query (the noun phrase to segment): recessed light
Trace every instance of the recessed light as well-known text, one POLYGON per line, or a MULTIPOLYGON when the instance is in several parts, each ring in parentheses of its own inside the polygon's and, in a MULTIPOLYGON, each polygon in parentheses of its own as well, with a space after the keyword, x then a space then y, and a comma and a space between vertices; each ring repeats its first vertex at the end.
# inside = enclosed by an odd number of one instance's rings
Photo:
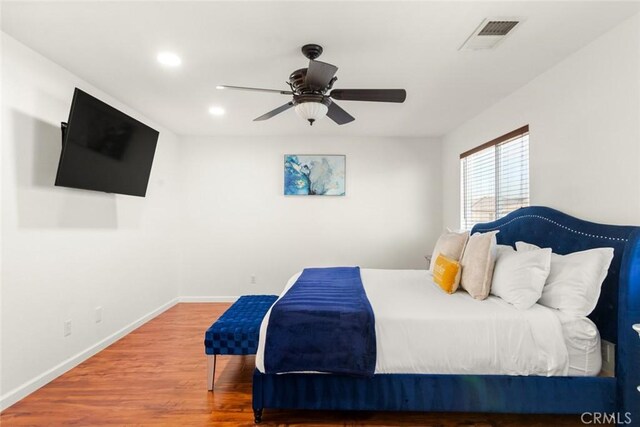
POLYGON ((225 89, 225 86, 219 85, 215 87, 217 88, 216 89, 222 90, 225 89))
POLYGON ((209 113, 216 116, 221 116, 225 114, 225 110, 222 108, 217 106, 213 106, 209 108, 209 113))
POLYGON ((175 54, 176 53, 168 52, 160 52, 157 56, 157 60, 163 65, 170 67, 176 67, 180 65, 182 61, 181 61, 180 57, 175 54))

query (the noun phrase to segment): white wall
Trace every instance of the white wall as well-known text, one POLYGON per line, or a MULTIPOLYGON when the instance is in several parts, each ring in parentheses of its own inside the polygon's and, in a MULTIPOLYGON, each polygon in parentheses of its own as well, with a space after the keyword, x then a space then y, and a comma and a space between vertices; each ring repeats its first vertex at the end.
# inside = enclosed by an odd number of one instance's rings
POLYGON ((179 138, 7 36, 2 35, 2 243, 2 297, 1 406, 5 406, 68 367, 118 331, 180 296, 230 297, 250 293, 278 293, 290 275, 308 265, 354 264, 377 268, 422 268, 443 225, 459 224, 459 153, 527 123, 531 131, 531 200, 585 218, 610 223, 640 223, 640 17, 625 22, 445 137, 442 145, 438 139, 249 137, 179 138), (60 147, 59 121, 66 120, 75 85, 92 93, 162 131, 146 199, 53 187, 60 147), (347 195, 343 197, 283 197, 283 154, 347 154, 347 195), (72 318, 73 335, 63 338, 63 321, 72 318), (104 307, 104 322, 94 323, 95 306, 104 307), (256 276, 257 284, 249 284, 251 274, 256 276))
POLYGON ((424 254, 428 254, 441 229, 441 153, 439 140, 378 138, 209 138, 179 138, 76 76, 2 33, 2 141, 0 175, 2 182, 1 296, 0 409, 7 407, 108 344, 124 332, 174 303, 179 295, 231 297, 249 293, 278 293, 290 275, 307 265, 357 264, 366 267, 393 268, 425 268, 424 254), (161 131, 146 199, 53 186, 61 147, 60 121, 67 121, 73 90, 77 86, 161 131), (307 198, 282 196, 284 153, 347 154, 347 196, 307 198), (72 319, 72 336, 63 337, 63 322, 72 319), (104 311, 103 322, 95 323, 95 309, 100 305, 104 311), (249 284, 251 274, 256 275, 257 285, 249 284))
POLYGON ((176 137, 72 74, 3 34, 2 39, 2 304, 2 375, 0 386, 3 408, 80 359, 69 359, 86 351, 128 325, 176 298, 178 290, 178 253, 175 227, 178 204, 177 159, 178 152, 176 137), (146 199, 141 198, 53 187, 61 146, 60 122, 67 120, 73 91, 76 85, 161 131, 146 199), (63 337, 63 321, 72 319, 72 336, 63 337), (96 306, 104 307, 103 323, 94 323, 96 306))
POLYGON ((532 204, 550 206, 582 218, 604 223, 639 224, 640 217, 640 17, 636 16, 621 24, 454 131, 445 136, 443 146, 443 209, 444 225, 458 226, 460 218, 459 154, 467 150, 526 124, 530 124, 530 187, 532 204))
POLYGON ((429 253, 441 230, 441 194, 440 145, 439 140, 390 138, 325 138, 257 137, 197 138, 181 138, 184 204, 183 219, 180 225, 183 238, 183 266, 181 296, 231 296, 252 293, 279 293, 290 276, 303 267, 313 265, 356 265, 379 268, 425 268, 424 255, 429 253), (346 154, 346 197, 283 196, 283 154, 346 154), (256 276, 256 285, 249 284, 252 273, 256 276))

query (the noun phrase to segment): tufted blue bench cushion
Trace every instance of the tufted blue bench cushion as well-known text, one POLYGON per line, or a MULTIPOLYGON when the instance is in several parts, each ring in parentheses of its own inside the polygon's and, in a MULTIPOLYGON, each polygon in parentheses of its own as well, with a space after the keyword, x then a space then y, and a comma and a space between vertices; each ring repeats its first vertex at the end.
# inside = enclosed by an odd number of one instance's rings
POLYGON ((268 310, 277 299, 277 295, 248 295, 241 297, 217 320, 205 331, 205 354, 210 355, 239 355, 256 354, 261 323, 268 310))

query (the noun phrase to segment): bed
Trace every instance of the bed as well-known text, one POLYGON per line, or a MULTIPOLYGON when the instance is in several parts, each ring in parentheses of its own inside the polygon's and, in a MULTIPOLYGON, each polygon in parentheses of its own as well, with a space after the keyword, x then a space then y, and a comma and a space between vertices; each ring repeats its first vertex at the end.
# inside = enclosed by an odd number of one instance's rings
POLYGON ((640 339, 632 325, 640 323, 640 227, 604 225, 587 222, 546 207, 531 207, 520 209, 495 222, 476 225, 472 232, 499 230, 497 243, 512 245, 520 239, 565 254, 597 247, 613 247, 614 255, 597 307, 582 327, 595 326, 602 339, 616 344, 615 376, 595 376, 599 367, 599 341, 595 339, 589 348, 572 345, 572 331, 579 329, 549 309, 539 306, 525 312, 510 310, 506 303, 493 296, 479 305, 462 292, 453 296, 457 304, 468 304, 469 317, 473 322, 456 322, 446 317, 445 294, 430 293, 426 271, 362 270, 362 280, 376 315, 376 338, 379 346, 374 375, 367 377, 318 373, 310 371, 281 374, 267 374, 259 350, 253 382, 253 406, 256 422, 261 422, 263 408, 344 410, 533 413, 579 414, 584 412, 613 414, 620 419, 640 424, 640 393, 636 388, 640 383, 640 339), (490 342, 503 350, 504 360, 470 360, 469 351, 453 351, 449 348, 429 347, 429 343, 438 342, 440 334, 454 334, 466 343, 475 340, 474 345, 490 342), (389 291, 388 281, 398 279, 398 274, 403 275, 401 289, 389 291), (429 359, 420 356, 425 350, 431 352, 429 359))

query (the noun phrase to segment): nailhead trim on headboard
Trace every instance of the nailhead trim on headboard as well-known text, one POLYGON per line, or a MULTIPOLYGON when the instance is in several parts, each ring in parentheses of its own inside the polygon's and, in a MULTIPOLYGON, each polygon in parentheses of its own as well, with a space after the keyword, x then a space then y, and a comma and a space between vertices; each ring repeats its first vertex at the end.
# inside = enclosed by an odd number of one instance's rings
POLYGON ((570 228, 548 218, 538 215, 523 215, 512 219, 509 221, 497 227, 492 228, 488 229, 482 229, 482 231, 490 231, 497 230, 515 221, 525 218, 535 218, 544 220, 570 232, 583 236, 608 240, 614 241, 618 241, 627 242, 629 239, 597 235, 581 232, 570 228))

